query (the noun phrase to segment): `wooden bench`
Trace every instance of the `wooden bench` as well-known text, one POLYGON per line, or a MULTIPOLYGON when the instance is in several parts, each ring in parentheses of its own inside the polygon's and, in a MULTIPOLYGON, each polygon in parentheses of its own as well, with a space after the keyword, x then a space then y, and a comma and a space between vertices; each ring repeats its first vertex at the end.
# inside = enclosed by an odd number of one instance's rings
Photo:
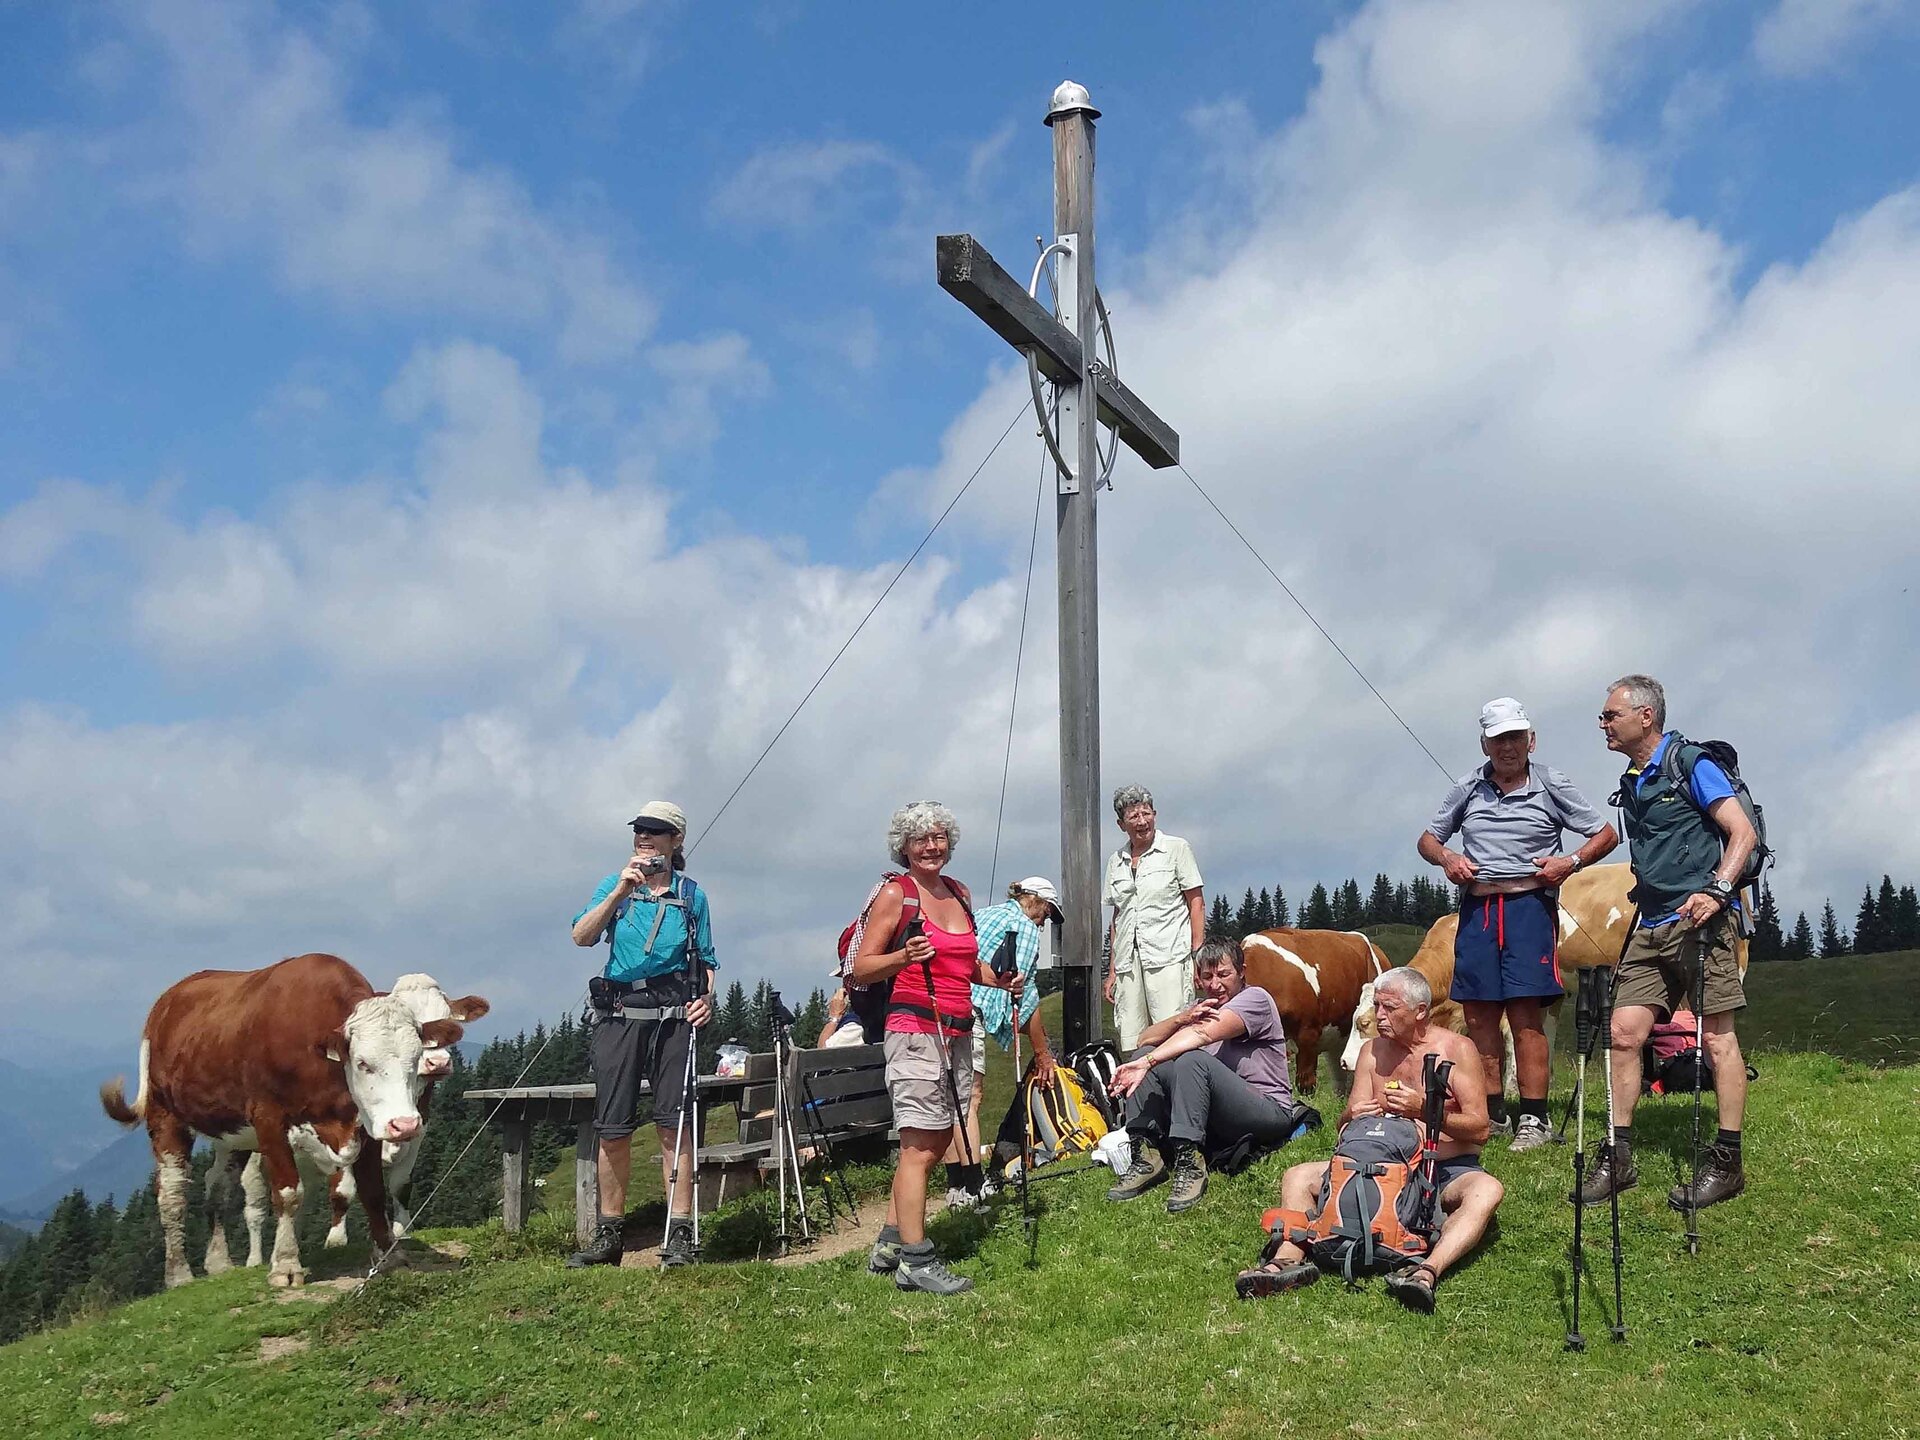
MULTIPOLYGON (((502 1132, 502 1218, 508 1232, 522 1230, 528 1213, 532 1178, 526 1165, 532 1126, 538 1121, 573 1127, 576 1138, 575 1177, 576 1232, 584 1244, 598 1210, 597 1140, 593 1124, 597 1086, 588 1082, 571 1085, 469 1089, 462 1098, 487 1107, 488 1117, 502 1132)), ((771 1112, 771 1055, 749 1057, 749 1076, 699 1076, 695 1092, 703 1131, 714 1105, 732 1104, 741 1115, 742 1142, 700 1147, 699 1164, 737 1173, 745 1162, 728 1154, 745 1143, 757 1179, 758 1157, 771 1152, 771 1121, 756 1151, 746 1135, 748 1105, 758 1105, 756 1084, 767 1092, 764 1108, 771 1112), (757 1060, 767 1078, 759 1083, 751 1078, 757 1060)), ((640 1092, 643 1097, 651 1090, 643 1081, 640 1092)))
MULTIPOLYGON (((489 1117, 502 1131, 502 1215, 507 1231, 522 1230, 530 1205, 531 1178, 526 1163, 533 1124, 543 1121, 573 1128, 576 1136, 575 1181, 576 1232, 584 1244, 598 1212, 597 1139, 593 1126, 596 1086, 587 1084, 468 1090, 464 1099, 489 1107, 489 1117)), ((790 1080, 796 1144, 804 1151, 819 1137, 834 1146, 871 1139, 883 1142, 896 1138, 886 1081, 883 1045, 795 1050, 790 1080), (811 1124, 799 1108, 810 1103, 811 1124)), ((784 1156, 784 1137, 776 1123, 773 1055, 750 1055, 742 1076, 699 1076, 696 1091, 703 1135, 713 1105, 733 1104, 739 1120, 737 1139, 699 1147, 696 1170, 704 1185, 718 1181, 714 1195, 703 1190, 703 1210, 725 1196, 730 1181, 746 1181, 777 1169, 784 1156)))

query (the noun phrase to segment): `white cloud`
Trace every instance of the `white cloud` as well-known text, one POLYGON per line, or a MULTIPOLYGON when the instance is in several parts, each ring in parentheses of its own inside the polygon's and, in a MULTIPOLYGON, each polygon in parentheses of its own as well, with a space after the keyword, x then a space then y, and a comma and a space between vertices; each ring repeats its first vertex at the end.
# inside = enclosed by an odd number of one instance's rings
POLYGON ((1872 34, 1913 13, 1910 0, 1780 0, 1756 27, 1753 43, 1755 57, 1766 71, 1781 76, 1802 78, 1835 68, 1850 53, 1858 49, 1872 34))
POLYGON ((337 51, 343 43, 278 22, 263 8, 201 0, 155 1, 140 11, 178 109, 139 141, 159 149, 158 176, 136 182, 145 197, 174 209, 194 245, 208 255, 253 248, 268 254, 287 288, 355 312, 372 309, 478 318, 553 331, 563 356, 587 362, 630 355, 653 326, 654 303, 616 260, 607 239, 591 225, 546 215, 518 180, 503 170, 465 160, 447 126, 415 112, 370 124, 350 111, 350 77, 337 51))
POLYGON ((911 176, 911 167, 884 145, 872 141, 828 140, 812 142, 793 141, 774 143, 754 153, 739 169, 716 189, 709 206, 714 221, 750 229, 807 229, 821 222, 831 208, 836 214, 847 209, 849 192, 855 184, 894 183, 911 176))
MULTIPOLYGON (((1126 380, 1181 430, 1190 467, 1452 770, 1474 756, 1472 716, 1490 693, 1520 694, 1541 722, 1543 754, 1601 799, 1618 772, 1591 719, 1614 675, 1647 668, 1670 683, 1676 724, 1738 743, 1783 857, 1777 889, 1790 912, 1920 861, 1910 838, 1919 708, 1910 487, 1920 443, 1902 382, 1920 360, 1920 202, 1904 191, 1835 226, 1817 253, 1741 289, 1735 244, 1658 208, 1634 163, 1597 133, 1627 43, 1655 9, 1390 3, 1369 8, 1321 44, 1322 79, 1297 122, 1255 140, 1246 223, 1193 267, 1186 234, 1137 248, 1132 291, 1113 290, 1126 380)), ((648 453, 631 450, 591 474, 551 463, 544 442, 559 404, 492 348, 423 347, 388 390, 389 415, 419 432, 409 473, 326 486, 260 478, 270 501, 246 519, 101 504, 120 529, 87 530, 99 490, 51 490, 0 517, 0 563, 18 583, 56 584, 80 535, 125 546, 124 615, 167 675, 247 698, 216 718, 142 727, 32 707, 0 717, 0 804, 21 821, 0 838, 0 867, 36 900, 10 917, 19 947, 1 972, 30 1014, 56 1014, 77 980, 136 1020, 139 1004, 184 970, 332 946, 383 978, 422 966, 492 997, 509 1023, 568 1004, 590 966, 560 931, 622 848, 621 822, 654 793, 678 798, 701 830, 890 575, 811 562, 778 537, 683 537, 648 453)), ((1148 783, 1217 886, 1415 871, 1412 842, 1445 781, 1191 493, 1183 477, 1125 463, 1101 508, 1104 780, 1148 783)), ((906 795, 939 794, 962 814, 961 875, 986 885, 1038 451, 1023 422, 950 524, 967 554, 1001 559, 998 577, 936 559, 909 575, 695 858, 733 975, 803 989, 824 977, 832 938, 880 864, 884 815, 906 795)), ((1057 865, 1052 550, 1042 535, 999 879, 1057 865)), ((943 505, 1015 412, 1025 381, 981 330, 982 389, 943 434, 938 462, 876 486, 889 511, 943 505)), ((647 353, 697 400, 765 381, 740 337, 716 336, 647 353)))

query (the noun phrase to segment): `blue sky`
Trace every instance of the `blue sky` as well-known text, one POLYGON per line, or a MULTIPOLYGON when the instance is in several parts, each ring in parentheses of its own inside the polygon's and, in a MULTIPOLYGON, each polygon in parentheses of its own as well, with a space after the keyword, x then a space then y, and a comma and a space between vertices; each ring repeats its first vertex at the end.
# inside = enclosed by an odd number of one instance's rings
MULTIPOLYGON (((1642 665, 1673 666, 1699 725, 1734 733, 1793 824, 1782 876, 1803 905, 1920 858, 1894 803, 1920 756, 1911 544, 1913 300, 1916 7, 1882 0, 1616 4, 1424 3, 1101 7, 1067 48, 1032 9, 583 2, 575 5, 239 6, 194 3, 0 9, 0 792, 22 824, 0 853, 0 948, 32 1015, 59 1026, 59 973, 75 966, 139 1002, 211 949, 231 965, 331 943, 401 970, 425 916, 504 999, 538 1010, 581 963, 549 940, 604 867, 607 816, 664 787, 709 815, 936 510, 1016 410, 1022 388, 998 342, 932 283, 933 234, 969 229, 1020 272, 1049 216, 1047 94, 1070 75, 1100 104, 1100 263, 1128 378, 1183 432, 1189 461, 1455 767, 1473 754, 1458 716, 1509 690, 1561 724, 1542 744, 1602 795, 1611 767, 1584 729, 1607 678, 1642 665), (1662 535, 1615 560, 1624 518, 1673 503, 1723 541, 1709 559, 1662 535)), ((1123 465, 1106 528, 1109 765, 1154 777, 1225 887, 1415 869, 1410 843, 1438 781, 1175 482, 1123 465)), ((712 841, 713 888, 748 969, 796 986, 862 886, 892 797, 936 785, 991 812, 1038 448, 1024 425, 939 545, 712 841)), ((1053 869, 1050 711, 1020 729, 1012 825, 1023 872, 1053 869)), ((1044 609, 1027 695, 1053 683, 1044 609)))

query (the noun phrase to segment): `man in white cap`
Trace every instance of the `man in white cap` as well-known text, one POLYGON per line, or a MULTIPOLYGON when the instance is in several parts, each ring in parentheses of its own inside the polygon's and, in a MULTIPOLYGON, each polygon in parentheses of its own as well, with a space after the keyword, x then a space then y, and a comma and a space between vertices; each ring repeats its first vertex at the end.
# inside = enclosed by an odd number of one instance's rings
POLYGON ((660 799, 646 804, 632 822, 633 852, 622 870, 602 880, 587 908, 574 918, 571 938, 582 948, 608 941, 607 963, 589 987, 592 1000, 590 1059, 596 1089, 595 1130, 598 1137, 599 1214, 589 1242, 568 1265, 618 1264, 624 1249, 622 1226, 631 1165, 631 1141, 642 1080, 651 1086, 651 1117, 659 1133, 663 1183, 672 1177, 676 1139, 681 1146, 677 1187, 671 1185, 662 1266, 677 1266, 695 1261, 690 1217, 693 1200, 692 1126, 681 1126, 688 1058, 694 1031, 710 1019, 714 950, 710 915, 704 892, 684 872, 686 817, 678 806, 660 799))
POLYGON ((1502 1015, 1513 1033, 1520 1101, 1512 1149, 1521 1152, 1548 1143, 1548 1049, 1542 1007, 1564 993, 1558 967, 1558 887, 1573 873, 1604 858, 1619 843, 1617 834, 1561 771, 1531 761, 1536 737, 1523 705, 1511 696, 1489 700, 1480 713, 1481 748, 1488 762, 1456 781, 1418 841, 1418 853, 1462 889, 1451 998, 1461 1003, 1471 1039, 1483 1060, 1490 1118, 1497 1133, 1507 1129, 1502 1083, 1502 1015), (1557 853, 1568 829, 1585 841, 1573 854, 1557 853), (1460 835, 1458 852, 1445 842, 1460 835))
POLYGON ((1052 1084, 1055 1062, 1039 1011, 1040 989, 1035 976, 1042 949, 1041 927, 1062 918, 1056 887, 1046 877, 1034 876, 1010 884, 1006 899, 981 911, 975 918, 980 959, 991 968, 998 959, 1004 970, 1006 951, 1024 983, 1017 1007, 1007 990, 975 984, 972 989, 975 1024, 972 1062, 976 1078, 971 1094, 966 1121, 972 1164, 965 1163, 958 1135, 945 1156, 949 1207, 973 1203, 991 1193, 985 1174, 980 1141, 979 1117, 987 1063, 984 1040, 991 1036, 1004 1051, 1012 1049, 1015 1025, 1025 1030, 1034 1058, 1036 1076, 1042 1085, 1052 1084))

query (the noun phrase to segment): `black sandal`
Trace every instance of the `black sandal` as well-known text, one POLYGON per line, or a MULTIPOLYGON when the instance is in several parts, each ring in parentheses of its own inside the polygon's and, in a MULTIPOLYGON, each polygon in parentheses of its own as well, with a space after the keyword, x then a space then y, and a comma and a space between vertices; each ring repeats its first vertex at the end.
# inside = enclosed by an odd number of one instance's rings
POLYGON ((1321 1278, 1319 1268, 1307 1260, 1284 1265, 1269 1261, 1257 1267, 1241 1271, 1235 1280, 1236 1295, 1241 1299, 1264 1298, 1307 1286, 1321 1278))
POLYGON ((1439 1277, 1430 1265, 1422 1263, 1411 1268, 1388 1276, 1385 1283, 1387 1292, 1407 1308, 1421 1314, 1432 1314, 1436 1306, 1435 1289, 1439 1277))

